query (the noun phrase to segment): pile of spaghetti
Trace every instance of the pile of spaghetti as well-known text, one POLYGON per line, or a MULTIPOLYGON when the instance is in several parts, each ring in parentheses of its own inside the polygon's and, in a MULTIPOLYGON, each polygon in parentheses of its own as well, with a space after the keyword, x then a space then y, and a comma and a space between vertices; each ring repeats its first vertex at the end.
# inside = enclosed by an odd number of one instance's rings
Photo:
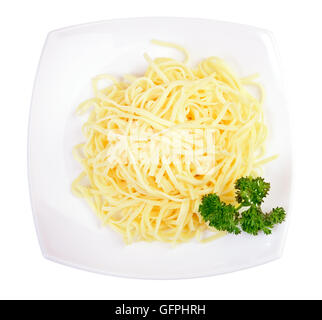
POLYGON ((203 194, 217 193, 223 201, 234 204, 234 183, 239 177, 259 174, 262 164, 271 159, 262 160, 267 132, 263 119, 263 92, 261 86, 253 81, 255 77, 238 78, 222 60, 216 57, 210 57, 202 61, 194 68, 189 67, 189 53, 183 48, 171 43, 152 41, 156 44, 175 48, 181 51, 186 59, 182 62, 169 58, 160 58, 152 59, 145 53, 148 64, 146 72, 141 78, 126 74, 122 82, 108 75, 101 75, 93 79, 94 97, 82 103, 77 109, 80 114, 88 112, 89 116, 82 128, 87 141, 76 146, 73 152, 84 171, 73 181, 72 188, 74 194, 87 200, 102 222, 122 234, 126 243, 140 240, 151 241, 155 240, 176 243, 186 241, 194 237, 205 241, 205 231, 213 232, 210 239, 217 238, 225 234, 209 228, 197 211, 203 194), (261 98, 257 99, 247 90, 246 85, 256 85, 259 89, 261 98), (108 86, 101 88, 102 80, 111 82, 108 86))

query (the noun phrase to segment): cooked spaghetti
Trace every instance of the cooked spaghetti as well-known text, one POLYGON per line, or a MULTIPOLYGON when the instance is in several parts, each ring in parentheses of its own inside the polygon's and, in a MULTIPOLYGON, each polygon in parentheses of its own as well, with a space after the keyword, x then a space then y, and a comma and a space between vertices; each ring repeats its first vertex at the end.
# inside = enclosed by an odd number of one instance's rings
POLYGON ((88 119, 82 128, 86 141, 76 146, 73 153, 83 168, 83 172, 73 181, 72 190, 76 196, 85 198, 102 222, 122 234, 126 243, 140 240, 151 241, 155 240, 176 243, 186 241, 194 237, 205 241, 205 231, 213 232, 211 240, 226 234, 210 228, 201 218, 198 209, 202 196, 209 193, 217 193, 224 202, 234 203, 234 183, 239 177, 259 174, 263 164, 270 159, 263 159, 267 129, 263 119, 263 91, 261 86, 253 81, 255 77, 240 78, 218 57, 209 57, 202 61, 194 68, 189 66, 189 54, 185 49, 174 44, 154 40, 153 43, 178 49, 184 54, 184 61, 180 62, 171 58, 151 58, 145 53, 148 66, 144 75, 140 77, 125 75, 122 82, 109 75, 100 75, 93 79, 94 97, 82 103, 77 110, 80 114, 89 112, 88 119), (247 90, 246 85, 256 85, 261 93, 259 100, 247 90), (102 80, 111 82, 108 86, 101 88, 102 80))

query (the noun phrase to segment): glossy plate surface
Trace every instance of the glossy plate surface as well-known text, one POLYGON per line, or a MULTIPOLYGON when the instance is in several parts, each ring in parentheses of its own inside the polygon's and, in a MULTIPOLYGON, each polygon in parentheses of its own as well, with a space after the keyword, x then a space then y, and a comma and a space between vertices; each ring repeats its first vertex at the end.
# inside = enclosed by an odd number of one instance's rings
POLYGON ((275 228, 272 235, 255 237, 244 234, 238 237, 230 235, 210 243, 203 244, 193 241, 173 247, 167 244, 139 242, 126 247, 119 235, 107 227, 101 227, 98 220, 84 200, 74 197, 70 190, 71 183, 81 169, 72 156, 72 147, 83 140, 80 120, 74 112, 78 104, 92 95, 90 79, 97 74, 108 73, 117 76, 130 73, 141 75, 147 66, 143 56, 144 51, 153 57, 166 56, 181 59, 181 54, 172 49, 160 47, 150 44, 151 39, 170 41, 184 46, 191 52, 192 64, 208 56, 218 56, 224 59, 242 76, 260 72, 259 80, 266 88, 265 114, 270 133, 266 155, 280 154, 278 159, 265 166, 265 178, 271 182, 271 192, 265 203, 265 207, 282 206, 289 212, 289 205, 291 178, 291 159, 288 116, 285 105, 277 56, 271 34, 267 31, 247 26, 209 20, 174 18, 138 18, 134 19, 115 20, 71 27, 51 32, 46 41, 35 82, 30 118, 28 155, 30 192, 33 212, 40 245, 44 256, 51 260, 82 269, 113 275, 139 278, 172 279, 208 276, 247 268, 273 260, 281 256, 288 222, 275 228))

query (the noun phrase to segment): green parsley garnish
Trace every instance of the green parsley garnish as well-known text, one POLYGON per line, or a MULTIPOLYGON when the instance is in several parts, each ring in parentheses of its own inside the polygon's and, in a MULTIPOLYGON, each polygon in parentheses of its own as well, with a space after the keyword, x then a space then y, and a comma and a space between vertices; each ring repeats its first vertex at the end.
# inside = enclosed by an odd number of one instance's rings
POLYGON ((286 213, 284 209, 280 207, 274 208, 268 213, 264 213, 261 208, 264 199, 268 193, 270 188, 270 184, 264 181, 264 179, 260 177, 256 178, 250 177, 242 177, 236 181, 235 185, 236 193, 236 200, 240 204, 236 207, 230 204, 227 204, 221 201, 218 195, 214 194, 210 194, 203 196, 202 201, 199 207, 199 211, 204 220, 210 223, 209 225, 219 230, 235 234, 241 234, 241 229, 249 234, 256 235, 261 231, 266 234, 270 234, 274 225, 282 223, 285 219, 286 213), (239 210, 244 207, 244 210, 239 210))

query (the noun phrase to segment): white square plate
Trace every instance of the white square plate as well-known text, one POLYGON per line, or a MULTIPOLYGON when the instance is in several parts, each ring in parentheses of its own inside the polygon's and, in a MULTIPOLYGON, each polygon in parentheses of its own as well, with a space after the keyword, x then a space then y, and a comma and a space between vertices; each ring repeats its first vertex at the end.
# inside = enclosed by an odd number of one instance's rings
POLYGON ((107 227, 101 227, 95 215, 84 201, 73 196, 70 190, 71 183, 81 169, 72 156, 72 147, 83 140, 80 121, 74 110, 80 102, 91 96, 91 77, 104 72, 118 76, 129 73, 142 74, 147 66, 142 54, 147 51, 152 57, 167 56, 178 58, 174 50, 149 44, 152 38, 181 44, 190 51, 194 63, 203 58, 214 55, 223 58, 242 76, 260 72, 260 81, 266 89, 265 114, 270 133, 267 155, 279 153, 279 158, 266 166, 265 177, 271 184, 271 192, 265 203, 266 207, 283 206, 288 213, 291 178, 291 160, 288 117, 282 92, 281 77, 274 45, 270 34, 264 30, 242 25, 208 20, 177 18, 138 18, 134 19, 115 20, 71 27, 51 32, 48 37, 43 51, 35 84, 30 115, 29 138, 29 178, 32 207, 42 253, 48 259, 71 266, 112 275, 140 278, 172 279, 208 276, 237 270, 268 262, 281 256, 288 222, 276 227, 270 236, 260 235, 256 237, 245 234, 239 236, 229 235, 213 242, 203 244, 193 241, 173 247, 163 243, 136 243, 128 246, 123 243, 121 236, 107 227))

